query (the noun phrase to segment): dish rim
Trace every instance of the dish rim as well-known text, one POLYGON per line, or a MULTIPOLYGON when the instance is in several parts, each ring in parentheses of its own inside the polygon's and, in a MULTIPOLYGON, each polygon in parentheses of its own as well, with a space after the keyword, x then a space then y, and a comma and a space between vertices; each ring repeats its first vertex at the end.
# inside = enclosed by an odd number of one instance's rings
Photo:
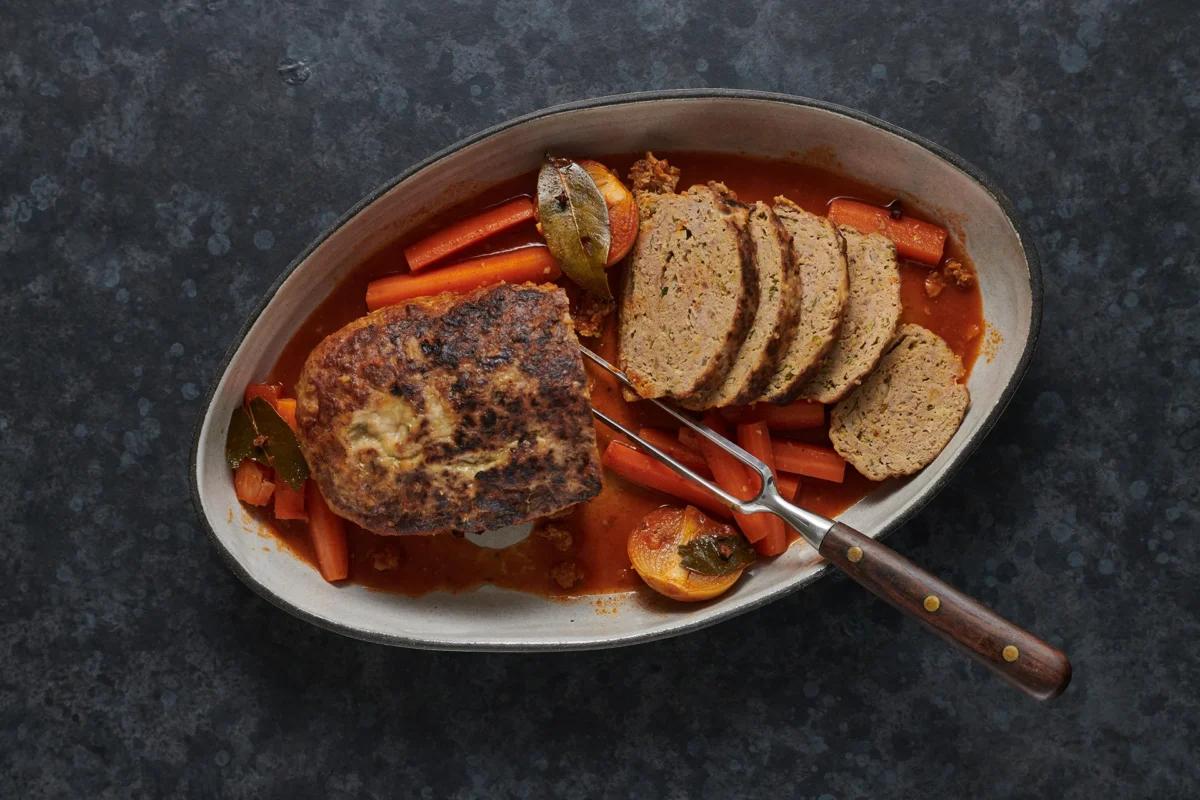
POLYGON ((497 133, 531 121, 571 111, 665 100, 733 99, 772 102, 817 109, 847 117, 907 140, 955 167, 982 187, 996 203, 1016 233, 1029 276, 1030 296, 1030 319, 1023 350, 996 403, 974 433, 963 444, 959 456, 946 466, 910 508, 890 519, 874 535, 881 540, 913 518, 944 488, 996 425, 1027 372, 1038 340, 1043 312, 1043 280, 1040 261, 1030 233, 997 183, 973 164, 939 144, 865 112, 826 101, 783 93, 740 89, 700 88, 642 91, 603 96, 554 105, 497 123, 440 149, 372 189, 318 235, 286 267, 264 293, 227 348, 208 386, 194 429, 188 469, 192 505, 219 554, 231 571, 259 597, 297 618, 352 639, 391 646, 442 651, 541 652, 593 650, 630 646, 690 633, 750 612, 809 586, 831 571, 827 562, 808 577, 786 585, 751 602, 706 615, 695 614, 669 629, 615 638, 595 638, 584 641, 487 643, 445 642, 434 639, 366 631, 309 612, 279 597, 245 569, 224 545, 205 513, 199 487, 198 459, 202 432, 217 390, 237 351, 258 319, 275 298, 283 283, 326 239, 392 188, 425 168, 497 133))

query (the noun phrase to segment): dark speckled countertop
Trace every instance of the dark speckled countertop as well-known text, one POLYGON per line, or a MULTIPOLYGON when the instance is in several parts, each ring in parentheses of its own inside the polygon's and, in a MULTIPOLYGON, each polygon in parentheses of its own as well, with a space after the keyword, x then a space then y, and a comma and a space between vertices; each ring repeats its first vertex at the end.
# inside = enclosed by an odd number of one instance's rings
POLYGON ((1200 16, 1191 2, 971 3, 521 3, 291 3, 224 0, 7 0, 0 14, 0 689, 0 797, 984 797, 1200 797, 1200 487, 1200 312, 1200 16), (743 87, 796 93, 857 107, 946 145, 998 178, 1028 222, 1045 263, 1046 305, 1040 349, 1007 415, 949 487, 890 543, 1066 649, 1077 668, 1073 685, 1057 702, 1040 706, 1005 687, 839 577, 750 615, 684 638, 618 651, 556 655, 441 654, 387 649, 328 634, 281 613, 243 587, 216 555, 189 504, 187 462, 192 427, 223 352, 262 292, 315 234, 375 185, 438 148, 487 125, 550 104, 628 90, 706 86, 743 87))

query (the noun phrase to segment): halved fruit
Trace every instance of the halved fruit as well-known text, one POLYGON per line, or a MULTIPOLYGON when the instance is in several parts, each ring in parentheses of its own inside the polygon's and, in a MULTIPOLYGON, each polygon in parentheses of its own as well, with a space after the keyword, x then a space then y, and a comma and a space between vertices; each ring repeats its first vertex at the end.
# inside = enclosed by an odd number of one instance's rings
POLYGON ((601 163, 590 160, 577 162, 592 178, 603 196, 608 210, 611 239, 606 266, 611 266, 621 260, 632 248, 637 238, 639 223, 637 204, 631 192, 614 173, 601 163))
POLYGON ((744 570, 754 559, 754 550, 741 533, 731 526, 712 520, 691 505, 683 509, 676 507, 663 507, 650 512, 630 535, 627 547, 630 560, 636 572, 652 589, 670 598, 685 602, 699 602, 719 596, 736 583, 744 570))

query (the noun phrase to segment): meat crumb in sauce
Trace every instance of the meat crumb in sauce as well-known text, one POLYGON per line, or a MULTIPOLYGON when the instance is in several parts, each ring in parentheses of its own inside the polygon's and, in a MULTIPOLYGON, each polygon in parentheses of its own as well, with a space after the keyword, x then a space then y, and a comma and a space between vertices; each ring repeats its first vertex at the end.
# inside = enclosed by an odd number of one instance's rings
MULTIPOLYGON (((501 550, 483 548, 468 536, 383 537, 347 524, 351 582, 382 590, 415 596, 438 590, 465 591, 487 583, 536 594, 597 594, 635 589, 643 584, 629 565, 625 540, 643 516, 672 499, 605 473, 601 495, 535 527, 536 534, 501 550)), ((661 153, 681 173, 656 176, 683 186, 721 180, 746 203, 785 195, 812 213, 823 214, 831 197, 848 196, 884 206, 896 195, 815 167, 719 154, 661 153)), ((285 384, 290 395, 306 356, 325 336, 365 313, 364 294, 368 281, 396 271, 406 246, 454 221, 532 190, 537 176, 533 172, 485 190, 470 203, 449 211, 369 257, 332 290, 328 297, 293 335, 266 380, 285 384)), ((981 298, 971 263, 957 241, 947 243, 947 258, 941 270, 906 262, 901 264, 902 322, 918 323, 943 337, 969 371, 978 354, 984 328, 981 298), (926 279, 936 273, 944 285, 933 297, 928 293, 926 279)), ((877 485, 849 469, 842 484, 803 478, 797 497, 799 504, 832 518, 872 491, 877 485)), ((589 368, 593 404, 626 425, 676 430, 672 420, 644 404, 626 403, 613 379, 589 368)), ((283 545, 311 564, 316 561, 304 524, 271 520, 269 510, 254 509, 250 512, 273 530, 283 545)), ((454 256, 454 261, 519 246, 537 240, 533 223, 517 226, 454 256)), ((611 361, 616 359, 616 337, 612 314, 581 324, 600 334, 588 344, 611 361)), ((787 433, 786 439, 829 445, 826 429, 787 433)), ((640 154, 597 159, 623 176, 640 154)), ((597 437, 601 450, 615 437, 609 429, 598 426, 597 437)), ((622 264, 609 268, 612 287, 620 287, 622 264)), ((919 207, 906 202, 903 213, 922 217, 919 207)), ((576 324, 586 315, 575 306, 576 324)))

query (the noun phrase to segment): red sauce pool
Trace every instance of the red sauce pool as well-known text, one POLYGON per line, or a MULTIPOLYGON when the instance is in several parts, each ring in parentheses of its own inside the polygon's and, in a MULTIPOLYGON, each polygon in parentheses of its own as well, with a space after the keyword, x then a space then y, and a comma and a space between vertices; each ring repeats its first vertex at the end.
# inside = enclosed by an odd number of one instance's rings
MULTIPOLYGON (((604 489, 596 498, 573 509, 567 517, 552 524, 571 532, 571 545, 562 551, 549 539, 535 535, 503 550, 482 548, 467 538, 448 534, 424 537, 380 537, 348 524, 352 582, 383 590, 417 596, 435 590, 462 591, 487 583, 537 594, 572 595, 627 590, 641 585, 626 556, 626 537, 643 515, 671 500, 606 473, 604 489), (573 561, 583 576, 568 592, 551 578, 552 567, 573 561)), ((529 174, 493 187, 370 256, 338 285, 294 334, 265 380, 282 383, 289 397, 308 353, 324 337, 366 313, 364 298, 367 284, 377 277, 405 270, 402 248, 437 229, 507 199, 532 192, 536 176, 529 174)), ((814 166, 719 154, 659 153, 682 170, 680 186, 720 179, 746 203, 785 195, 810 211, 823 214, 830 198, 848 195, 882 205, 894 198, 873 187, 814 166)), ((984 327, 981 298, 977 284, 965 289, 949 285, 933 299, 923 289, 929 269, 916 263, 901 263, 903 321, 921 324, 944 338, 970 371, 978 353, 984 327)), ((850 469, 842 485, 808 478, 801 481, 800 505, 833 517, 867 495, 877 485, 850 469)), ((650 410, 625 403, 612 380, 589 369, 594 378, 593 404, 631 426, 676 427, 650 410)), ((316 565, 304 523, 282 523, 262 514, 256 515, 296 556, 316 565)), ((506 232, 463 254, 462 258, 532 242, 538 237, 531 223, 506 232)), ((599 159, 623 176, 637 156, 615 156, 599 159)), ((615 362, 615 329, 610 327, 596 348, 615 362)), ((826 429, 797 433, 789 438, 828 445, 826 429)), ((947 254, 970 265, 961 244, 951 236, 947 254)), ((601 449, 614 437, 608 428, 597 425, 601 449)), ((937 222, 907 205, 904 213, 937 222)))

